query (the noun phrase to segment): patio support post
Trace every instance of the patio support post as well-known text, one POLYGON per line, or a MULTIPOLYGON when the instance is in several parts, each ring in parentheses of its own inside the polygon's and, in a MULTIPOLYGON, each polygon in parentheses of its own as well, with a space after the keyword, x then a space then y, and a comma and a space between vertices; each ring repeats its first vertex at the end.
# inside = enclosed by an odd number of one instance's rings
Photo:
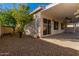
POLYGON ((74 32, 76 32, 76 24, 74 24, 74 32))
POLYGON ((51 21, 51 34, 53 34, 54 26, 54 24, 52 20, 51 21))

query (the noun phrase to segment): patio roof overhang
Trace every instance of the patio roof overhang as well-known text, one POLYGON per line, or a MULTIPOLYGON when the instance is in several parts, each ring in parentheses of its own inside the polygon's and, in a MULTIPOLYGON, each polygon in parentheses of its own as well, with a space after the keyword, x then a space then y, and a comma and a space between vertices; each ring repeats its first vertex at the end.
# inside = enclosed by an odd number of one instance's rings
MULTIPOLYGON (((55 6, 49 7, 49 8, 42 11, 42 15, 50 15, 50 18, 51 16, 53 20, 53 18, 56 19, 54 18, 59 19, 66 20, 64 19, 69 18, 75 20, 75 15, 74 14, 79 8, 79 3, 61 3, 57 4, 55 6)), ((78 20, 77 18, 76 20, 78 20)))
POLYGON ((28 15, 33 15, 38 12, 42 10, 43 8, 43 6, 40 6, 37 8, 28 15))

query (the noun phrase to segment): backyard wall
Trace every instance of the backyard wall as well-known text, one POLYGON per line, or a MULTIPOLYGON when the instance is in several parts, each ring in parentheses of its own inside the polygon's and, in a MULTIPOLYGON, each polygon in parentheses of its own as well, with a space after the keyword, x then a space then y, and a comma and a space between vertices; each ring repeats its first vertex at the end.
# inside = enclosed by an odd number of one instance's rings
POLYGON ((13 29, 11 27, 7 27, 3 26, 5 27, 0 27, 0 35, 11 33, 13 33, 13 29))

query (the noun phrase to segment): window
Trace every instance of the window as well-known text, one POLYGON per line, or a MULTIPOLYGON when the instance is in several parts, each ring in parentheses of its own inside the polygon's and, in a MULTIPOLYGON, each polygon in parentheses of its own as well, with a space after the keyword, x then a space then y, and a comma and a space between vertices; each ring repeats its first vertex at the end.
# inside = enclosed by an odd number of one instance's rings
POLYGON ((58 29, 59 25, 58 27, 59 23, 56 21, 54 21, 54 30, 58 30, 58 29))
POLYGON ((61 29, 64 29, 64 23, 61 23, 61 29))
POLYGON ((51 20, 47 19, 44 18, 43 21, 43 35, 51 34, 51 20))

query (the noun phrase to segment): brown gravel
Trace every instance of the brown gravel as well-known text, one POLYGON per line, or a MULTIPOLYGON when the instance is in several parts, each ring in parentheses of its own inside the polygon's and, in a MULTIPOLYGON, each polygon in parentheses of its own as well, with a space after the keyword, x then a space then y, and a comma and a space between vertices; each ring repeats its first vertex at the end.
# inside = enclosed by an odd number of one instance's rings
POLYGON ((36 39, 32 37, 28 36, 23 36, 23 38, 18 38, 18 36, 6 36, 1 39, 0 40, 0 55, 7 56, 5 55, 10 56, 73 56, 71 55, 75 56, 73 55, 79 55, 79 51, 77 51, 73 49, 65 47, 57 46, 59 45, 49 43, 41 40, 42 39, 36 39))

